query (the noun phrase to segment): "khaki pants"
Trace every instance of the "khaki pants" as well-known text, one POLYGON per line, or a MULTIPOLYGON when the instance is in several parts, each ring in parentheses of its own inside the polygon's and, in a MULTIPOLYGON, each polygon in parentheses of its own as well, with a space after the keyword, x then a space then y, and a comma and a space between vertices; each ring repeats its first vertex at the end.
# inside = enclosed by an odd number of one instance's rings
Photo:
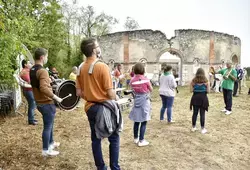
POLYGON ((241 94, 241 92, 242 80, 239 80, 238 85, 239 90, 239 94, 241 94))

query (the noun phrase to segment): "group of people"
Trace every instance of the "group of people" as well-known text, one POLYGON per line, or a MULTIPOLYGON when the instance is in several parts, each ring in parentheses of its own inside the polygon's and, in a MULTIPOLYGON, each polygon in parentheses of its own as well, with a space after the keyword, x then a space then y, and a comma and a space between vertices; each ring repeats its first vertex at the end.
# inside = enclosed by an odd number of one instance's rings
MULTIPOLYGON (((192 126, 191 131, 197 131, 196 125, 196 121, 199 112, 200 114, 201 133, 205 133, 208 131, 205 127, 205 112, 208 111, 209 101, 207 95, 210 91, 211 86, 207 78, 205 72, 202 68, 198 68, 198 69, 190 85, 190 90, 193 94, 190 103, 190 110, 193 110, 192 122, 192 126)), ((232 67, 232 62, 228 61, 226 64, 226 68, 221 69, 217 71, 213 71, 212 74, 215 75, 219 74, 223 77, 221 85, 220 85, 223 92, 225 107, 221 110, 227 115, 232 114, 232 102, 233 90, 235 93, 235 84, 239 82, 241 72, 237 70, 232 67)), ((167 109, 167 120, 169 123, 174 122, 172 119, 172 110, 173 102, 175 95, 175 91, 176 85, 173 74, 171 72, 171 66, 165 66, 164 70, 164 74, 160 78, 160 87, 159 91, 162 99, 162 106, 160 116, 160 120, 163 121, 164 117, 165 110, 167 109)))
MULTIPOLYGON (((111 94, 111 79, 108 78, 106 74, 110 74, 108 71, 108 66, 104 67, 105 64, 101 63, 96 66, 96 71, 102 68, 103 73, 99 73, 108 81, 106 86, 98 86, 100 82, 102 85, 104 80, 97 76, 90 76, 88 72, 89 65, 94 62, 99 45, 95 40, 91 39, 82 42, 82 50, 87 58, 85 65, 85 69, 81 69, 82 74, 80 77, 81 82, 87 81, 88 83, 78 83, 79 92, 87 102, 85 109, 90 123, 92 146, 95 163, 98 169, 107 169, 102 157, 101 144, 101 140, 96 137, 96 126, 95 118, 96 114, 102 114, 97 111, 101 104, 105 100, 116 99, 114 91, 111 94), (106 89, 106 95, 100 97, 96 94, 103 94, 104 89, 106 89), (91 51, 91 54, 86 52, 91 51)), ((135 64, 133 69, 134 75, 129 83, 135 94, 134 104, 128 117, 134 122, 133 129, 133 133, 134 141, 139 147, 146 146, 150 143, 144 138, 146 130, 147 123, 150 119, 151 112, 150 93, 152 90, 152 86, 149 80, 144 76, 145 72, 145 66, 141 63, 135 64), (135 83, 144 80, 145 83, 135 83)), ((207 94, 210 90, 210 84, 203 69, 199 68, 197 71, 195 76, 190 85, 190 90, 193 94, 190 103, 190 107, 193 111, 191 131, 197 131, 196 122, 198 114, 200 113, 201 121, 201 133, 206 133, 207 131, 205 127, 205 112, 208 111, 209 103, 207 94)), ((172 123, 174 122, 172 115, 172 109, 177 86, 175 78, 172 72, 172 67, 166 64, 163 68, 163 73, 160 78, 160 86, 159 91, 162 101, 162 107, 160 113, 160 122, 164 121, 164 115, 167 109, 167 122, 172 123)), ((222 111, 228 115, 232 113, 232 94, 234 83, 237 79, 237 74, 236 70, 232 68, 232 63, 227 61, 227 67, 216 72, 217 74, 221 74, 223 78, 222 87, 224 99, 225 107, 222 111)), ((110 158, 111 160, 110 165, 111 169, 120 169, 118 162, 119 150, 119 134, 115 130, 113 134, 109 136, 110 146, 110 158)), ((118 64, 118 69, 113 73, 119 77, 120 66, 118 64)), ((119 84, 118 87, 122 87, 119 84)))
MULTIPOLYGON (((27 101, 28 105, 28 124, 31 125, 37 125, 38 123, 34 116, 35 115, 36 103, 34 97, 33 91, 32 89, 30 75, 30 71, 33 66, 31 62, 29 60, 23 59, 21 62, 22 68, 21 73, 20 71, 19 76, 21 79, 25 84, 25 86, 22 86, 22 90, 23 94, 27 101)), ((52 81, 59 78, 59 74, 55 67, 51 67, 49 68, 51 69, 47 68, 46 69, 49 75, 51 81, 52 81)))
MULTIPOLYGON (((197 130, 196 125, 196 121, 198 113, 199 111, 200 113, 201 134, 202 133, 206 133, 207 131, 205 128, 205 111, 208 111, 209 103, 208 96, 207 98, 207 93, 209 93, 210 89, 210 84, 206 78, 204 70, 201 68, 199 68, 196 73, 195 77, 192 81, 190 87, 191 92, 193 92, 193 95, 191 99, 190 105, 190 109, 193 109, 192 124, 192 131, 196 131, 197 130)), ((221 86, 223 93, 225 108, 222 109, 222 112, 225 112, 226 116, 232 113, 232 98, 235 81, 237 81, 237 71, 233 68, 232 67, 232 63, 233 62, 229 61, 226 64, 226 68, 222 69, 216 72, 215 70, 212 75, 218 74, 222 75, 223 78, 221 86)))
MULTIPOLYGON (((118 103, 114 101, 119 100, 114 88, 112 75, 118 83, 117 87, 122 87, 121 79, 124 78, 121 73, 121 67, 120 63, 112 73, 108 66, 99 60, 100 48, 98 42, 94 39, 90 38, 82 41, 80 46, 82 54, 86 55, 86 60, 79 68, 73 67, 72 72, 69 77, 72 80, 76 81, 76 94, 86 101, 84 109, 87 115, 91 132, 92 150, 96 168, 102 170, 108 169, 103 160, 101 142, 104 137, 107 137, 110 143, 109 151, 110 155, 110 166, 112 170, 117 170, 121 169, 119 165, 119 158, 120 140, 119 133, 122 129, 123 123, 118 103)), ((54 101, 60 103, 63 99, 53 94, 48 71, 42 67, 47 63, 48 57, 48 50, 41 48, 36 49, 34 57, 35 61, 35 65, 31 67, 30 63, 24 61, 23 64, 25 74, 21 74, 22 78, 31 84, 32 88, 25 89, 24 93, 29 103, 31 90, 34 95, 32 99, 34 103, 30 104, 28 120, 30 124, 37 124, 33 113, 35 103, 39 112, 41 113, 43 118, 42 146, 42 155, 47 156, 55 156, 60 153, 54 149, 61 144, 53 140, 53 127, 56 110, 54 101)), ((146 146, 150 143, 144 139, 147 123, 151 118, 151 110, 150 93, 153 89, 151 83, 145 75, 145 66, 141 63, 136 63, 130 73, 130 78, 127 83, 133 91, 135 95, 134 104, 128 117, 134 122, 133 129, 133 135, 134 141, 139 147, 146 146), (135 83, 144 80, 145 83, 135 83)), ((191 131, 197 131, 196 122, 199 112, 201 119, 201 133, 206 133, 205 122, 205 112, 208 111, 209 103, 207 94, 210 90, 210 84, 203 69, 199 67, 190 85, 190 90, 193 94, 190 103, 190 109, 193 110, 192 123, 191 131)), ((159 120, 163 123, 165 113, 167 113, 167 122, 174 123, 172 111, 176 90, 177 84, 170 65, 165 64, 162 68, 162 73, 160 77, 160 85, 159 92, 162 102, 162 106, 159 115, 159 120)), ((223 78, 222 88, 224 99, 225 107, 222 111, 228 115, 232 113, 232 94, 234 87, 235 81, 237 81, 237 71, 232 68, 232 63, 227 61, 227 68, 225 68, 213 73, 213 75, 217 74, 221 74, 223 78)))
POLYGON ((53 129, 54 119, 56 111, 56 107, 54 101, 60 102, 63 100, 54 94, 51 85, 51 77, 57 78, 58 73, 54 67, 49 71, 42 66, 47 63, 48 59, 48 53, 46 49, 40 48, 36 49, 34 56, 35 62, 36 63, 32 66, 31 62, 23 59, 22 64, 23 69, 20 73, 20 78, 29 85, 23 86, 23 93, 28 103, 28 125, 37 125, 37 121, 34 116, 35 112, 34 111, 36 107, 42 115, 43 119, 43 126, 44 124, 42 135, 43 146, 42 155, 47 156, 54 156, 59 154, 60 152, 53 150, 61 144, 54 141, 53 136, 53 129))
POLYGON ((122 72, 122 65, 119 63, 115 65, 111 72, 112 80, 114 89, 115 88, 122 88, 124 85, 125 84, 127 89, 130 89, 130 85, 129 85, 131 80, 134 76, 134 67, 133 65, 132 70, 128 69, 126 72, 122 72))

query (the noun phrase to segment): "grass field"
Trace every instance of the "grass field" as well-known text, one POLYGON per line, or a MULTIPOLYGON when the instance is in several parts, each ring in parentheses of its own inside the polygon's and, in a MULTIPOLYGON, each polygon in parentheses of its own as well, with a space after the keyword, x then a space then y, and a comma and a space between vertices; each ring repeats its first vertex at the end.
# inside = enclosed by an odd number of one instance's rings
MULTIPOLYGON (((128 111, 123 113, 124 121, 124 129, 121 134, 120 157, 120 165, 122 170, 184 170, 217 170, 221 169, 232 170, 250 170, 250 97, 247 93, 248 88, 243 88, 243 93, 239 97, 233 98, 233 113, 227 116, 219 111, 224 107, 222 94, 210 93, 209 98, 210 104, 209 111, 206 115, 206 122, 207 134, 201 134, 200 131, 194 132, 190 132, 191 126, 191 119, 192 113, 189 109, 189 104, 191 96, 187 87, 181 87, 174 101, 173 118, 176 122, 172 124, 164 123, 159 123, 159 114, 161 106, 161 101, 156 88, 152 95, 152 120, 148 122, 145 138, 150 142, 150 146, 140 148, 133 143, 133 122, 128 119, 128 111)), ((0 169, 7 170, 90 170, 95 169, 91 148, 90 131, 87 118, 82 107, 73 111, 68 112, 57 110, 55 122, 54 135, 55 141, 61 142, 60 150, 60 155, 53 158, 42 158, 41 153, 42 140, 41 142, 42 122, 40 113, 36 112, 36 117, 39 122, 39 126, 27 126, 26 117, 19 116, 9 117, 0 121, 0 169)), ((109 160, 108 155, 108 142, 105 138, 103 141, 103 150, 105 161, 108 165, 109 160)), ((197 121, 198 128, 201 124, 197 121)))

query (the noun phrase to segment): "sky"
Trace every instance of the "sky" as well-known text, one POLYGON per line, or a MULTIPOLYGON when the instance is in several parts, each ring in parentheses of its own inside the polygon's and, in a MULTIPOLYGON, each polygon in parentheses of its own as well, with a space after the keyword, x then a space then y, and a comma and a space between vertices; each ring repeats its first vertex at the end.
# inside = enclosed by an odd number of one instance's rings
MULTIPOLYGON (((165 33, 168 39, 174 36, 174 30, 179 29, 198 29, 221 32, 236 36, 240 38, 242 43, 241 54, 241 62, 242 66, 250 66, 250 0, 122 0, 124 1, 116 0, 76 0, 78 6, 85 6, 90 5, 94 7, 97 12, 104 12, 109 15, 113 16, 119 20, 119 24, 114 27, 113 32, 124 30, 123 26, 127 16, 134 18, 139 24, 141 29, 148 29, 159 30, 165 33)), ((65 0, 69 2, 73 0, 65 0)))

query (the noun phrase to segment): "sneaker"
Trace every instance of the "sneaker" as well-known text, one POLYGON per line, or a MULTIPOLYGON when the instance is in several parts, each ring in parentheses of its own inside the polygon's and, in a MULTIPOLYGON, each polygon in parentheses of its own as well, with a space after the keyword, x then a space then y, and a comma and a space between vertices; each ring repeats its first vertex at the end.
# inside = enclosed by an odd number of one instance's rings
POLYGON ((32 121, 34 122, 29 122, 28 125, 37 125, 39 123, 36 121, 32 121))
POLYGON ((194 132, 198 129, 196 127, 192 127, 191 131, 194 132))
POLYGON ((207 133, 207 131, 204 127, 201 131, 202 135, 203 134, 207 133))
POLYGON ((139 147, 145 146, 149 145, 149 142, 145 140, 141 141, 139 141, 138 144, 139 147))
POLYGON ((60 153, 58 151, 52 150, 48 149, 50 150, 43 150, 42 153, 43 156, 56 156, 60 153))
POLYGON ((169 121, 167 122, 169 123, 175 123, 175 121, 173 120, 169 121))
POLYGON ((221 110, 221 112, 225 112, 228 111, 224 108, 225 109, 221 110))
POLYGON ((53 150, 61 145, 60 144, 59 142, 52 142, 54 143, 50 145, 49 148, 51 150, 53 150))
POLYGON ((139 142, 139 138, 135 138, 134 141, 135 145, 136 144, 139 142))
POLYGON ((229 115, 233 112, 229 111, 226 111, 225 114, 227 115, 229 115))

